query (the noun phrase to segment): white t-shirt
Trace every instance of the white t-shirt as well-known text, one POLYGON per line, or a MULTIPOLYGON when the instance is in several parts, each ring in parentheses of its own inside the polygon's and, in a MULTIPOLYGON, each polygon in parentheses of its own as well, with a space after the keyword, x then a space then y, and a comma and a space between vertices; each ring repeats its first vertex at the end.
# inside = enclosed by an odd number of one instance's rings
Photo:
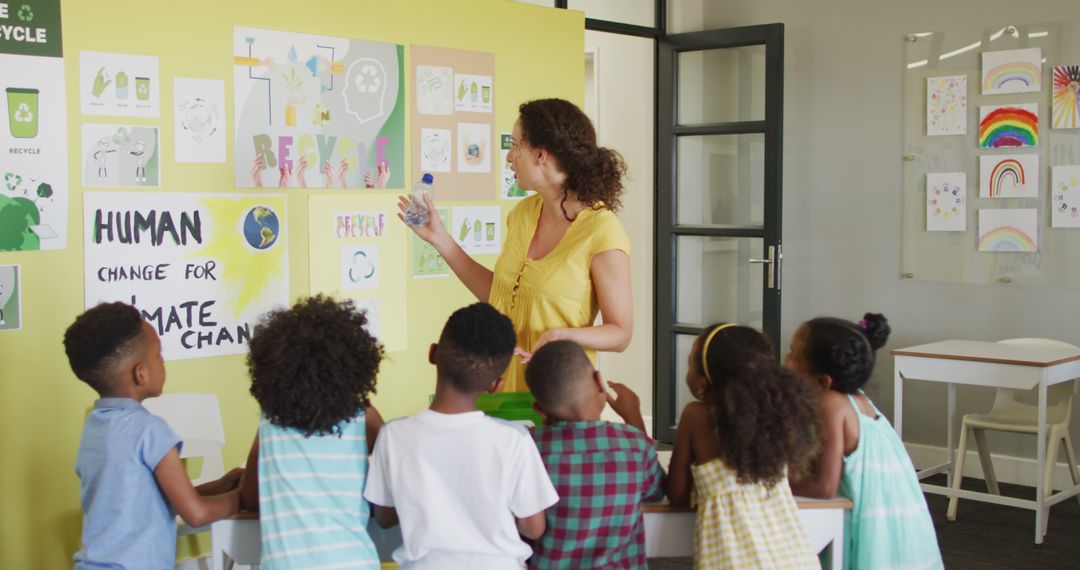
POLYGON ((404 568, 474 569, 521 568, 533 551, 518 534, 515 519, 533 515, 556 503, 558 497, 531 437, 524 428, 477 412, 446 414, 425 410, 416 415, 389 421, 380 431, 371 460, 364 495, 373 504, 397 508, 404 544, 394 552, 393 558, 404 568))

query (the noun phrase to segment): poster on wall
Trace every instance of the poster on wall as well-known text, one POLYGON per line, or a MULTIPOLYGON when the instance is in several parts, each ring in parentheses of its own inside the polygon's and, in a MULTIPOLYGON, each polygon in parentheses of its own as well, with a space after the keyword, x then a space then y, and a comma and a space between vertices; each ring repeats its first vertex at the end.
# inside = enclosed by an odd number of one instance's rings
POLYGON ((979 251, 994 252, 1037 252, 1037 211, 1033 209, 980 209, 979 214, 979 238, 978 247, 979 251))
POLYGON ((0 265, 0 332, 22 330, 21 279, 20 265, 0 265))
MULTIPOLYGON (((450 275, 450 269, 445 260, 432 245, 422 239, 414 233, 410 232, 412 243, 412 274, 414 278, 444 277, 450 275)), ((435 207, 444 227, 450 228, 449 209, 445 207, 435 207)))
POLYGON ((0 174, 3 178, 0 190, 0 251, 61 250, 67 247, 68 219, 68 177, 66 95, 59 0, 43 0, 34 2, 16 3, 0 2, 0 121, 0 174))
POLYGON ((501 210, 500 206, 454 206, 451 212, 451 224, 448 228, 457 243, 469 254, 496 254, 500 252, 502 241, 501 237, 502 231, 501 210))
POLYGON ((526 192, 517 185, 516 175, 507 160, 508 154, 513 147, 512 133, 500 133, 500 163, 501 167, 500 194, 501 198, 515 200, 523 198, 527 196, 526 192))
POLYGON ((986 52, 981 53, 982 61, 982 95, 1034 92, 1039 92, 1041 88, 1042 53, 1040 48, 1028 48, 1024 49, 986 52))
POLYGON ((927 136, 962 135, 967 133, 967 75, 955 75, 953 76, 931 77, 927 78, 927 136))
POLYGON ((158 57, 152 56, 85 51, 80 53, 80 106, 82 114, 88 115, 156 118, 160 116, 160 94, 161 88, 158 57))
POLYGON ((1038 104, 1016 104, 1014 105, 988 106, 980 106, 979 148, 1030 147, 1038 146, 1038 104))
POLYGON ((927 231, 966 231, 966 173, 960 172, 951 173, 927 173, 927 231))
POLYGON ((226 161, 225 120, 225 94, 224 81, 216 80, 175 77, 173 87, 174 138, 175 161, 179 163, 222 163, 226 161))
POLYGON ((391 195, 323 195, 312 195, 309 200, 309 272, 311 294, 322 293, 341 300, 352 299, 358 308, 368 311, 369 331, 391 352, 403 350, 407 348, 406 307, 406 266, 409 262, 406 250, 408 228, 396 219, 398 197, 391 195))
POLYGON ((1080 128, 1080 65, 1053 66, 1052 128, 1056 129, 1075 128, 1080 128))
POLYGON ((412 148, 412 180, 419 180, 424 173, 436 173, 435 185, 440 200, 471 201, 493 200, 497 194, 499 185, 496 179, 501 173, 494 161, 498 155, 498 138, 494 126, 496 94, 494 81, 495 57, 490 53, 415 45, 410 45, 410 63, 416 87, 415 96, 410 105, 412 141, 421 141, 412 148))
POLYGON ((1080 166, 1053 166, 1052 170, 1051 185, 1051 226, 1055 228, 1080 228, 1080 166))
POLYGON ((159 187, 161 183, 159 131, 157 127, 127 125, 83 123, 82 128, 82 185, 89 187, 159 187))
POLYGON ((257 318, 268 310, 289 304, 286 197, 281 195, 204 194, 161 192, 85 192, 84 197, 84 264, 85 306, 89 308, 101 302, 122 301, 135 305, 162 338, 163 356, 168 360, 246 353, 257 318))
POLYGON ((236 27, 233 38, 235 151, 235 183, 237 187, 326 188, 404 188, 404 46, 365 40, 236 27))
POLYGON ((983 155, 979 157, 980 167, 980 190, 979 197, 984 198, 1015 198, 1038 197, 1039 185, 1039 156, 1034 153, 1024 155, 983 155))

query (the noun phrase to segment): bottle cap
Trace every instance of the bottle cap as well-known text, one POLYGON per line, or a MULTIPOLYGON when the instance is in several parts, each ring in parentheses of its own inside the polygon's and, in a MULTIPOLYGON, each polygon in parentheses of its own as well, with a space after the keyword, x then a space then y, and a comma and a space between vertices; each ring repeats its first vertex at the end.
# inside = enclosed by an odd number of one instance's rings
POLYGON ((425 173, 422 178, 422 182, 426 184, 432 184, 433 180, 433 175, 429 173, 425 173))

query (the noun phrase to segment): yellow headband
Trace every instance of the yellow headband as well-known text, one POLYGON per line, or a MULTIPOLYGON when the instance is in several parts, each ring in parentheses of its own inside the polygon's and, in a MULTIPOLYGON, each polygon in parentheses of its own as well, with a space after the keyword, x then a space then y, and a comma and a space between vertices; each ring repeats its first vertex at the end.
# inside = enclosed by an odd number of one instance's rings
POLYGON ((717 333, 727 328, 738 326, 736 323, 729 323, 717 327, 710 332, 701 345, 702 363, 704 374, 709 384, 712 385, 712 380, 709 371, 707 360, 708 348, 710 343, 717 333))

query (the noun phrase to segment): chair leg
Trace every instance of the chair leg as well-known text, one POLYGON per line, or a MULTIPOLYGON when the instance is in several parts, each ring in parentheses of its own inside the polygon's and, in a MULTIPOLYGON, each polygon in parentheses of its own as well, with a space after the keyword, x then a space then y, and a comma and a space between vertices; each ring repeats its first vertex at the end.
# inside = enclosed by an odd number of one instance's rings
POLYGON ((972 429, 976 444, 988 491, 992 494, 999 495, 1000 491, 996 478, 991 458, 985 437, 985 430, 979 429, 972 429))
POLYGON ((1047 498, 1053 494, 1054 486, 1054 474, 1060 440, 1064 439, 1056 429, 1052 429, 1047 444, 1047 449, 1046 462, 1044 466, 1044 494, 1047 498))
MULTIPOLYGON (((1080 484, 1080 469, 1078 466, 1075 452, 1071 440, 1071 436, 1067 428, 1064 432, 1064 443, 1071 476, 1073 484, 1076 485, 1080 484)), ((1080 501, 1080 495, 1076 498, 1080 501)))
MULTIPOLYGON (((967 447, 967 438, 968 430, 967 425, 962 423, 960 438, 952 473, 952 483, 951 487, 954 491, 960 489, 964 471, 967 447)), ((954 496, 950 498, 946 517, 948 521, 955 521, 959 498, 954 496)))

